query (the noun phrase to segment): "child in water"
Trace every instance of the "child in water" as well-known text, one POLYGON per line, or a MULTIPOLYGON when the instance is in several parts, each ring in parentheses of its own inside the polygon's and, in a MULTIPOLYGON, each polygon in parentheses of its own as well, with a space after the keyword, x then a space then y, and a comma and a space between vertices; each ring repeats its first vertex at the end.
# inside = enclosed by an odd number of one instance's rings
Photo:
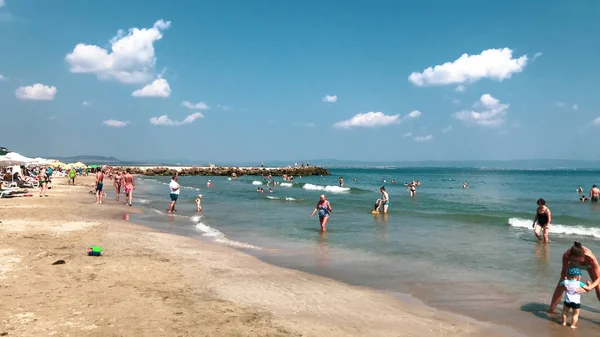
POLYGON ((198 213, 202 212, 202 208, 201 204, 202 198, 202 194, 199 194, 196 200, 195 201, 195 202, 197 206, 197 211, 198 213))
POLYGON ((374 205, 374 209, 372 210, 372 214, 377 214, 379 213, 379 209, 381 204, 381 199, 377 199, 374 205))
MULTIPOLYGON (((570 327, 574 329, 578 327, 577 326, 580 310, 580 295, 577 290, 586 286, 587 285, 580 281, 582 273, 579 267, 570 267, 567 272, 568 276, 561 284, 565 295, 564 298, 564 303, 562 314, 562 325, 567 326, 567 317, 570 310, 572 309, 573 313, 570 327)), ((588 287, 592 283, 587 280, 588 287)))

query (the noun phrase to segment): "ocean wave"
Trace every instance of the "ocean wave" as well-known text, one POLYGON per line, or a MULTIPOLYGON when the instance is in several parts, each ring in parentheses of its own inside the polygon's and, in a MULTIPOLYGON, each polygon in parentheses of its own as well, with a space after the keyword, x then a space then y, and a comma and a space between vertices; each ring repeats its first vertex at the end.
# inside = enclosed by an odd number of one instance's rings
POLYGON ((350 191, 350 188, 344 187, 335 186, 327 185, 328 186, 316 185, 308 183, 307 183, 305 184, 304 184, 303 188, 309 190, 313 190, 324 191, 332 193, 345 193, 350 191))
POLYGON ((279 200, 292 201, 296 201, 297 199, 290 197, 277 197, 271 196, 267 196, 265 197, 271 200, 279 200))
POLYGON ((264 184, 260 181, 256 181, 256 180, 252 182, 252 185, 261 185, 264 184))
POLYGON ((229 239, 221 232, 218 230, 205 224, 201 220, 201 216, 194 216, 190 218, 196 224, 195 228, 203 233, 203 236, 211 238, 216 242, 238 248, 253 249, 260 250, 264 248, 250 244, 229 239))
MULTIPOLYGON (((570 235, 585 236, 589 236, 597 238, 600 238, 600 228, 594 227, 577 226, 569 225, 556 224, 552 223, 550 230, 550 233, 554 233, 570 235)), ((513 227, 532 229, 532 220, 530 220, 519 218, 508 218, 508 224, 513 227)))
POLYGON ((293 183, 286 182, 283 182, 279 183, 279 186, 284 187, 292 187, 293 185, 293 183))

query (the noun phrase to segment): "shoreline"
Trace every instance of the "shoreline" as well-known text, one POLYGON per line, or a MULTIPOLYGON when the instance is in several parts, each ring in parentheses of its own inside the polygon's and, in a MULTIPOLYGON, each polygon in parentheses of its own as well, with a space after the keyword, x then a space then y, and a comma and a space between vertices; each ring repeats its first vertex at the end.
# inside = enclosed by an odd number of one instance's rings
POLYGON ((188 334, 301 336, 390 336, 407 335, 506 336, 508 331, 502 327, 403 301, 383 292, 345 284, 328 278, 271 265, 239 250, 178 235, 156 231, 146 226, 127 222, 130 213, 139 213, 138 209, 126 208, 110 199, 103 205, 95 205, 86 187, 57 185, 48 198, 14 198, 0 204, 0 229, 7 239, 0 245, 0 257, 4 266, 0 271, 0 293, 8 306, 18 309, 3 314, 2 321, 7 323, 3 331, 22 336, 46 335, 53 331, 60 334, 91 335, 117 335, 125 333, 153 335, 188 334), (85 249, 92 244, 99 244, 106 249, 100 258, 86 256, 85 249), (44 209, 41 203, 49 204, 55 212, 30 212, 32 207, 44 209), (49 264, 60 258, 66 261, 65 265, 53 266, 49 264), (199 317, 209 317, 198 325, 199 317), (29 294, 32 285, 37 294, 29 294), (116 319, 128 312, 127 318, 116 319))

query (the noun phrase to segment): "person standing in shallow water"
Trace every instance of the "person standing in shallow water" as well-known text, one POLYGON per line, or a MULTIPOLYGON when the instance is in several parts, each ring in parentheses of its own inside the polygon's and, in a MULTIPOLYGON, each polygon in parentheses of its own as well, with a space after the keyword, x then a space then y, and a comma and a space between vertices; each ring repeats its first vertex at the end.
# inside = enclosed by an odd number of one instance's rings
POLYGON ((388 212, 389 204, 389 196, 384 186, 383 185, 380 189, 381 195, 382 195, 380 203, 383 205, 381 206, 384 214, 388 212))
POLYGON ((538 207, 536 210, 536 214, 533 223, 534 233, 537 238, 540 242, 549 243, 549 230, 552 218, 550 209, 546 205, 545 199, 540 198, 537 202, 538 207))
POLYGON ((319 219, 321 228, 321 232, 327 232, 326 227, 329 219, 330 213, 333 211, 329 202, 326 198, 324 194, 322 194, 319 201, 318 201, 317 205, 313 211, 309 216, 309 217, 313 217, 316 212, 320 213, 319 214, 319 219))
POLYGON ((171 201, 168 213, 174 213, 175 211, 175 205, 178 199, 180 191, 180 186, 177 181, 179 176, 175 175, 174 175, 169 185, 170 189, 170 197, 171 201))

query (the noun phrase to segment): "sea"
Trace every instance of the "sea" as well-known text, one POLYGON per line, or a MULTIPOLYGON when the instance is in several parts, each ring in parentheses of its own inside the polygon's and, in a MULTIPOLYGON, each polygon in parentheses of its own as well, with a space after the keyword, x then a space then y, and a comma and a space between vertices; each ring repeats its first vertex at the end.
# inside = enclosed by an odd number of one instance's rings
MULTIPOLYGON (((525 336, 570 336, 570 329, 562 327, 545 314, 553 291, 560 277, 562 254, 578 240, 600 256, 600 204, 581 203, 577 189, 581 185, 587 194, 593 183, 600 184, 600 170, 584 169, 527 170, 478 168, 424 168, 331 168, 331 176, 296 176, 292 183, 273 177, 280 184, 276 187, 266 186, 266 176, 242 176, 235 180, 225 177, 183 176, 178 179, 182 187, 175 215, 168 215, 170 177, 137 177, 134 204, 145 210, 144 214, 132 216, 133 221, 161 230, 229 246, 253 255, 268 263, 328 277, 353 285, 376 289, 394 296, 409 296, 418 305, 424 305, 512 328, 525 336), (549 244, 538 244, 531 228, 538 198, 544 198, 552 213, 549 244), (326 234, 321 233, 317 216, 309 218, 321 194, 325 194, 333 209, 326 234), (371 214, 375 200, 382 197, 378 189, 384 185, 389 194, 390 205, 388 214, 371 214), (419 179, 416 196, 411 197, 404 183, 419 179), (194 200, 202 193, 202 214, 197 214, 194 200), (338 185, 339 176, 345 179, 344 188, 338 185), (264 193, 256 192, 262 186, 264 193), (461 187, 466 181, 468 189, 461 187), (212 186, 206 187, 210 178, 212 186)), ((583 295, 579 327, 580 336, 600 336, 600 303, 593 292, 583 295)), ((590 278, 584 273, 583 281, 590 278)))

